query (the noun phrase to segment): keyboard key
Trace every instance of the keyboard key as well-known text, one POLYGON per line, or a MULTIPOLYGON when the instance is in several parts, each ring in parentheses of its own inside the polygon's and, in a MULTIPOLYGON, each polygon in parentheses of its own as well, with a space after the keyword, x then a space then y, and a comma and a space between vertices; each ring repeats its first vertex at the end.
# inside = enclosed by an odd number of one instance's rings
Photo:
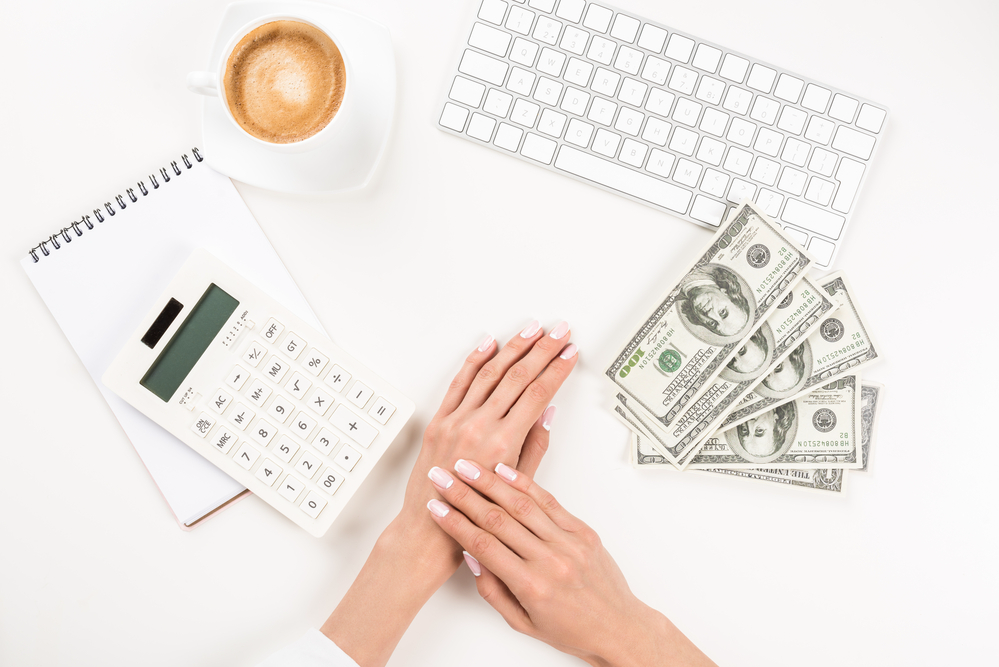
POLYGON ((466 105, 473 107, 478 107, 487 88, 482 84, 459 76, 455 78, 449 93, 449 98, 466 105))
POLYGON ((787 74, 781 74, 773 93, 775 97, 782 99, 793 104, 797 103, 804 85, 803 81, 787 74))
POLYGON ((546 13, 551 13, 556 3, 556 0, 529 0, 528 6, 546 13))
POLYGON ((229 419, 241 430, 245 430, 256 414, 242 403, 237 403, 233 410, 230 414, 229 419))
POLYGON ((649 24, 645 24, 641 32, 638 42, 638 46, 654 53, 661 53, 665 44, 668 32, 656 26, 649 24))
POLYGON ((686 190, 624 167, 563 145, 559 150, 554 165, 557 168, 585 179, 593 180, 605 186, 678 213, 686 213, 692 195, 686 190))
POLYGON ((592 150, 607 157, 611 158, 616 157, 617 149, 621 141, 621 136, 599 127, 593 142, 592 150))
POLYGON ((708 194, 718 198, 723 198, 728 187, 729 175, 713 169, 707 169, 701 183, 700 190, 708 194))
POLYGON ((227 377, 226 382, 227 385, 237 391, 239 391, 245 383, 248 376, 248 372, 237 364, 227 377))
POLYGON ((689 157, 693 155, 698 138, 697 134, 682 127, 676 127, 671 138, 669 146, 671 150, 689 157))
POLYGON ((844 217, 824 210, 797 200, 788 200, 780 219, 811 232, 834 239, 838 238, 845 221, 844 217))
POLYGON ((640 72, 642 63, 643 56, 641 52, 633 48, 625 46, 621 46, 614 64, 614 68, 636 76, 640 72))
POLYGON ((859 101, 841 94, 836 94, 830 107, 828 115, 834 118, 848 123, 852 121, 859 105, 859 101))
POLYGON ((646 166, 646 170, 661 176, 667 178, 671 175, 673 165, 676 159, 674 155, 657 149, 653 149, 648 162, 646 166))
POLYGON ((232 401, 232 396, 221 389, 218 389, 209 401, 210 407, 221 415, 232 401))
POLYGON ((613 12, 609 9, 595 4, 591 4, 588 9, 585 17, 583 21, 583 25, 588 28, 597 32, 605 33, 609 27, 613 12))
POLYGON ((642 138, 646 141, 664 147, 672 125, 655 117, 649 117, 642 134, 642 138))
POLYGON ((780 163, 768 159, 763 157, 757 157, 751 173, 750 178, 754 180, 769 186, 773 186, 776 181, 780 168, 780 163))
POLYGON ((727 110, 742 115, 746 115, 749 110, 753 95, 751 92, 732 86, 729 88, 722 106, 727 110))
POLYGON ((807 176, 804 172, 788 167, 784 167, 777 185, 777 188, 795 196, 800 196, 804 190, 805 185, 807 181, 807 176))
POLYGON ((812 155, 808 168, 813 171, 827 177, 831 177, 835 168, 836 164, 838 158, 836 154, 821 148, 815 148, 812 155))
POLYGON ((559 45, 562 49, 578 56, 582 56, 585 50, 589 37, 589 33, 572 26, 568 26, 563 33, 562 39, 559 45))
POLYGON ((555 15, 569 22, 578 23, 582 15, 585 5, 585 0, 560 0, 555 15))
POLYGON ((350 372, 349 374, 341 367, 335 364, 331 369, 323 381, 336 392, 341 392, 351 378, 350 372))
POLYGON ((730 141, 745 147, 749 147, 753 141, 757 126, 740 118, 733 118, 726 138, 730 141))
POLYGON ((536 88, 533 98, 544 104, 551 106, 555 106, 559 101, 563 87, 561 83, 545 77, 541 77, 536 88))
POLYGON ((352 471, 362 456, 360 452, 346 444, 340 448, 333 460, 341 467, 347 471, 352 471))
POLYGON ((623 107, 618 115, 618 119, 615 123, 615 129, 626 134, 633 136, 637 136, 645 116, 639 112, 627 107, 623 107))
POLYGON ((846 126, 839 126, 832 143, 833 148, 853 156, 865 160, 869 159, 873 150, 875 143, 874 137, 852 129, 846 126))
POLYGON ((510 90, 524 96, 530 96, 537 76, 533 73, 522 69, 518 67, 513 67, 511 74, 506 86, 510 90))
POLYGON ((304 361, 306 370, 312 375, 317 376, 325 367, 329 360, 330 359, 314 347, 310 349, 304 361))
POLYGON ((521 64, 527 67, 533 67, 536 58, 538 54, 539 46, 533 42, 526 40, 518 36, 514 41, 509 57, 511 61, 521 64))
POLYGON ((802 131, 807 118, 807 114, 800 110, 790 106, 785 106, 781 112, 780 117, 777 124, 778 128, 790 134, 799 135, 802 131))
POLYGON ((674 67, 668 85, 669 88, 678 92, 684 95, 692 95, 698 74, 692 70, 679 66, 674 67))
POLYGON ((785 234, 793 241, 803 248, 805 248, 808 237, 806 233, 789 226, 784 228, 785 234))
POLYGON ((742 83, 749 65, 749 61, 732 54, 727 54, 724 58, 720 72, 720 76, 736 83, 742 83))
POLYGON ((278 424, 283 424, 291 415, 294 411, 296 405, 290 400, 278 393, 266 411, 278 424))
POLYGON ((812 177, 809 183, 804 196, 806 199, 822 206, 828 206, 831 200, 834 189, 833 183, 817 177, 812 177))
POLYGON ((769 93, 772 87, 777 74, 776 71, 760 64, 755 64, 752 68, 746 84, 749 87, 764 93, 769 93))
POLYGON ((517 99, 510 117, 510 121, 529 128, 533 127, 540 112, 540 106, 522 99, 517 99))
POLYGON ((254 379, 248 392, 247 397, 252 403, 258 407, 262 407, 267 398, 268 398, 273 391, 259 379, 254 379))
POLYGON ((477 113, 473 113, 466 132, 470 136, 487 143, 491 138, 493 130, 496 124, 496 120, 490 117, 477 113))
POLYGON ((464 129, 465 122, 469 114, 468 110, 449 102, 445 104, 439 123, 442 126, 453 130, 461 133, 464 129))
POLYGON ((269 343, 275 343, 285 326, 272 317, 267 322, 262 333, 264 340, 269 343))
POLYGON ((321 465, 319 457, 308 450, 304 450, 294 466, 296 472, 307 480, 311 480, 318 472, 321 465))
POLYGON ((641 78, 661 86, 665 84, 670 66, 668 62, 650 55, 646 60, 645 65, 641 73, 641 78))
POLYGON ((237 442, 237 436, 232 432, 224 428, 216 433, 212 440, 212 445, 224 454, 228 454, 231 449, 237 442))
POLYGON ((502 84, 510 67, 507 63, 471 50, 465 50, 458 68, 460 72, 477 79, 496 85, 502 84))
POLYGON ((712 73, 716 71, 719 62, 721 58, 722 52, 718 49, 705 44, 699 44, 691 64, 699 69, 712 73))
POLYGON ((835 176, 840 182, 840 186, 832 205, 832 209, 845 213, 849 211, 859 186, 866 167, 861 163, 843 157, 835 176))
POLYGON ((727 200, 733 203, 738 204, 747 199, 751 199, 756 192, 757 185, 740 179, 734 179, 730 188, 727 200))
POLYGON ((286 435, 282 435, 278 440, 277 444, 274 451, 274 455, 286 463, 289 463, 299 448, 299 444, 286 435))
POLYGON ((511 36, 507 33, 478 22, 474 24, 468 41, 469 45, 480 49, 501 57, 505 56, 510 45, 511 40, 511 36))
POLYGON ((378 397, 368 414, 376 421, 384 426, 394 413, 396 409, 395 406, 390 403, 382 397, 378 397))
POLYGON ((321 416, 327 412, 334 402, 333 397, 328 394, 320 387, 316 385, 306 402, 309 408, 321 416))
POLYGON ((260 455, 258 451, 247 443, 242 443, 234 455, 234 460, 242 467, 247 470, 250 470, 260 455))
POLYGON ((483 110, 491 114, 501 117, 505 117, 514 98, 507 93, 496 89, 490 89, 487 94, 485 102, 483 106, 483 110))
POLYGON ((612 101, 598 97, 595 97, 586 118, 592 121, 606 126, 610 126, 615 114, 618 105, 612 101))
POLYGON ((260 343, 254 341, 249 344, 242 357, 243 361, 252 367, 257 367, 263 358, 266 351, 260 343))
MULTIPOLYGON (((563 53, 555 51, 546 47, 541 52, 537 65, 537 69, 542 72, 556 77, 560 76, 566 61, 566 57, 563 53)), ((561 84, 558 84, 558 90, 561 91, 561 84)), ((551 81, 542 76, 542 81, 546 80, 551 81)))
POLYGON ((624 82, 618 94, 618 99, 627 104, 637 107, 641 107, 649 88, 649 85, 632 78, 625 78, 624 82))
POLYGON ((701 100, 715 105, 720 104, 725 85, 722 81, 706 76, 702 76, 695 96, 701 100))
POLYGON ((711 137, 703 137, 697 152, 697 159, 715 166, 720 166, 725 147, 725 143, 709 138, 711 137))
POLYGON ((592 60, 606 66, 610 66, 613 58, 614 52, 616 47, 615 43, 599 36, 594 36, 590 42, 590 46, 587 52, 587 57, 592 60))
POLYGON ((303 439, 307 439, 317 424, 316 420, 307 413, 303 411, 299 411, 290 424, 289 427, 292 433, 303 439))
POLYGON ((584 87, 588 86, 594 66, 592 64, 574 57, 569 59, 563 77, 568 82, 584 87))
POLYGON ((665 50, 665 55, 670 58, 686 64, 689 60, 695 44, 694 41, 688 38, 674 33, 670 37, 665 50))
POLYGON ((781 206, 784 200, 784 195, 762 187, 754 200, 767 215, 775 219, 778 214, 781 206))
POLYGON ((812 116, 805 132, 805 138, 816 143, 823 145, 827 145, 831 138, 834 124, 818 116, 812 116))
POLYGON ((325 507, 327 505, 327 501, 314 491, 309 491, 302 503, 299 506, 302 511, 311 518, 316 519, 325 507))
POLYGON ((780 151, 784 135, 763 126, 759 131, 754 147, 756 151, 772 157, 776 157, 780 151))
POLYGON ((702 166, 689 160, 681 158, 678 162, 673 177, 674 181, 692 188, 696 186, 702 170, 702 166))
POLYGON ((677 103, 671 118, 675 121, 691 127, 696 127, 699 118, 702 105, 685 98, 680 98, 677 103))
POLYGON ((662 117, 668 117, 676 97, 675 95, 659 88, 653 88, 649 95, 645 105, 645 109, 662 117))
POLYGON ((312 444, 325 456, 330 456, 336 446, 339 442, 339 438, 327 429, 324 428, 320 430, 312 444))
POLYGON ((723 135, 730 117, 725 113, 709 107, 705 109, 699 127, 703 132, 719 137, 723 135))
POLYGON ((710 199, 701 195, 696 195, 690 214, 693 218, 714 226, 719 226, 724 217, 727 207, 724 203, 710 199))
POLYGON ((809 244, 808 249, 815 257, 819 265, 828 266, 835 248, 831 242, 817 237, 813 237, 809 244))
POLYGON ((285 385, 285 388, 294 399, 298 400, 302 400, 312 385, 312 382, 305 376, 298 372, 294 372, 291 377, 285 385))
POLYGON ((887 113, 879 108, 867 104, 862 105, 855 124, 859 127, 876 133, 880 131, 887 113))
POLYGON ((801 106, 807 109, 820 113, 824 112, 828 104, 831 93, 829 90, 814 84, 807 84, 804 95, 801 101, 801 106))
POLYGON ((288 363, 276 355, 272 355, 262 368, 265 377, 276 383, 280 383, 287 373, 290 367, 288 363))
POLYGON ((549 109, 543 109, 538 125, 538 130, 543 133, 557 138, 561 136, 567 121, 567 116, 549 109))
POLYGON ((478 17, 483 20, 490 22, 496 25, 501 25, 507 8, 507 2, 500 0, 483 0, 478 13, 478 17))
POLYGON ((584 113, 590 98, 590 94, 571 87, 568 87, 559 108, 569 113, 580 116, 584 113))
POLYGON ((753 154, 735 147, 730 147, 725 162, 724 168, 728 171, 744 176, 747 175, 752 162, 753 154))
POLYGON ((562 27, 562 23, 550 17, 540 17, 537 22, 533 34, 533 38, 541 42, 554 46, 556 43, 562 27))
POLYGON ((374 440, 378 433, 377 429, 358 417, 355 413, 343 405, 339 405, 330 417, 330 421, 333 426, 346 435, 363 446, 368 447, 374 440))
POLYGON ((258 469, 255 476, 268 486, 272 486, 276 481, 282 472, 282 468, 278 466, 270 459, 265 459, 265 460, 258 469))
POLYGON ((780 108, 780 104, 774 100, 761 96, 757 96, 754 102, 750 115, 751 118, 759 122, 772 126, 775 122, 780 108))
POLYGON ((565 137, 566 141, 584 148, 588 146, 594 130, 594 126, 576 119, 571 119, 568 126, 565 137))
POLYGON ((277 429, 265 420, 261 419, 249 430, 250 436, 263 447, 266 447, 275 435, 277 429))
POLYGON ((810 145, 793 137, 788 137, 785 143, 784 149, 781 155, 781 159, 794 165, 800 167, 804 167, 807 161, 810 145))
POLYGON ((611 31, 611 36, 623 42, 630 43, 634 43, 636 37, 641 23, 638 19, 621 14, 618 14, 614 21, 611 31))
POLYGON ((291 502, 295 502, 303 489, 305 488, 304 483, 293 476, 288 474, 281 484, 278 491, 281 496, 291 502))
POLYGON ((510 30, 525 36, 529 34, 535 17, 535 13, 517 6, 513 6, 510 10, 505 26, 510 30))

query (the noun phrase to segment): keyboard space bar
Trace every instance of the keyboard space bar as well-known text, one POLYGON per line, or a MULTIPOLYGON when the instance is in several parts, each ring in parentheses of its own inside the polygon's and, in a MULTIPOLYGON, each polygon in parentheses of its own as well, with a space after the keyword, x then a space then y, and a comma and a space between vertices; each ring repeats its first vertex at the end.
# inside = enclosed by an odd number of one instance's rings
POLYGON ((692 195, 689 191, 567 146, 563 144, 554 163, 556 168, 675 212, 685 214, 689 205, 692 195))

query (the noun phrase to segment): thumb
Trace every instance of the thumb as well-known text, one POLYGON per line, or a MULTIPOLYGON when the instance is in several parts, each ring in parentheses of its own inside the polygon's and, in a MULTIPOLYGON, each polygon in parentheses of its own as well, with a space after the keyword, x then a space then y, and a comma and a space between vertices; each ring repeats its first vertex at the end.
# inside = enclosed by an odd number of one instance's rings
POLYGON ((535 476, 541 461, 548 449, 550 435, 549 430, 556 414, 556 406, 548 406, 539 419, 534 423, 529 431, 522 447, 517 467, 519 471, 532 478, 535 476))
POLYGON ((511 628, 524 634, 529 634, 533 626, 529 615, 503 581, 483 566, 467 552, 464 552, 465 561, 469 568, 475 576, 477 589, 481 597, 501 615, 511 628))

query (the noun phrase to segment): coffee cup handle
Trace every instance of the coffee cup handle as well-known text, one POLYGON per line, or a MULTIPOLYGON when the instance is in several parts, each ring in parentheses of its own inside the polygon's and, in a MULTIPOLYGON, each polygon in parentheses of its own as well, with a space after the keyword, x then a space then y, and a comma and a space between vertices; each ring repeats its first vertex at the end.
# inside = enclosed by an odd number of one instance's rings
POLYGON ((216 78, 213 73, 201 71, 188 73, 187 80, 187 86, 190 91, 201 95, 212 96, 218 96, 218 92, 216 78))

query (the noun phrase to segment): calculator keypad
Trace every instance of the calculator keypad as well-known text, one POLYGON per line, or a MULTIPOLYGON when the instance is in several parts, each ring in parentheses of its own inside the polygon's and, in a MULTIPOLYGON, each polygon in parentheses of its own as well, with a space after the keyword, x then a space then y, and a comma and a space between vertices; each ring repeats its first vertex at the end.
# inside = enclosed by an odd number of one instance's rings
POLYGON ((328 505, 330 499, 349 479, 365 451, 380 433, 376 424, 385 426, 397 408, 365 383, 353 378, 350 372, 317 347, 310 344, 275 318, 269 318, 259 338, 249 342, 225 378, 224 385, 206 398, 206 410, 193 421, 192 429, 204 438, 211 432, 210 443, 311 518, 316 519, 328 505))

